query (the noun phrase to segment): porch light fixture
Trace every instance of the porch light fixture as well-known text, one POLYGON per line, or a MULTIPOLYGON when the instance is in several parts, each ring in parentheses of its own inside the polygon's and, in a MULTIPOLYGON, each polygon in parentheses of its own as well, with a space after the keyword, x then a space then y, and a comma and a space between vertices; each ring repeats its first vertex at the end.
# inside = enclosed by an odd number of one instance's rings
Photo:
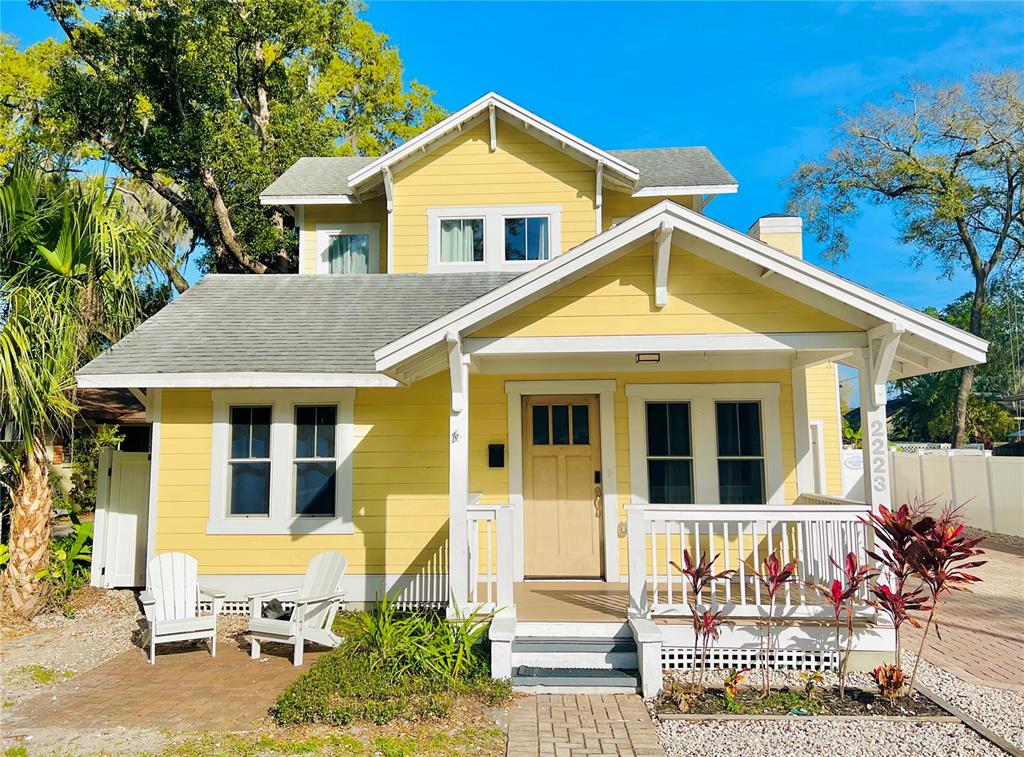
POLYGON ((636 363, 659 363, 661 358, 660 353, 636 353, 636 363))

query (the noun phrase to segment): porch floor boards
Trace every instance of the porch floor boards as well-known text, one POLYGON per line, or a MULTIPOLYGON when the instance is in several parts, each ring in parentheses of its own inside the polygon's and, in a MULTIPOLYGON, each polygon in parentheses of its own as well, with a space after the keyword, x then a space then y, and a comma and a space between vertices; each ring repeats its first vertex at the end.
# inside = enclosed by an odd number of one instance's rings
POLYGON ((627 583, 608 583, 600 581, 527 581, 514 584, 514 593, 517 620, 527 622, 626 622, 629 597, 627 583))

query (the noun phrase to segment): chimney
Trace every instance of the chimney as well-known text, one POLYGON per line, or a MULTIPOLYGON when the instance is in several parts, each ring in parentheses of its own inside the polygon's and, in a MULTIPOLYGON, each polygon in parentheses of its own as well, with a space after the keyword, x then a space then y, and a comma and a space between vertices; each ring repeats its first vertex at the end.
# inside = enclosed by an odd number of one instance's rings
POLYGON ((798 216, 792 216, 776 214, 770 214, 757 219, 748 231, 748 235, 798 258, 802 258, 802 219, 798 216))

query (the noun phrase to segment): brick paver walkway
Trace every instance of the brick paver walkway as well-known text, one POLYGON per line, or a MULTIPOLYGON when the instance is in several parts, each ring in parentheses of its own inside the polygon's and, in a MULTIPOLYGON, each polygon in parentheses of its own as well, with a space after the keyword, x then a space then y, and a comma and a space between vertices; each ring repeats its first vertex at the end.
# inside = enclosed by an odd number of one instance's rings
POLYGON ((602 755, 606 757, 664 757, 665 753, 659 745, 652 721, 641 698, 636 695, 603 695, 599 696, 542 694, 520 698, 513 704, 509 719, 509 730, 506 755, 510 757, 586 757, 602 755))
POLYGON ((246 651, 221 640, 216 658, 211 658, 205 645, 161 645, 158 649, 156 666, 147 665, 145 652, 138 649, 128 651, 97 667, 4 713, 4 735, 13 736, 19 728, 80 727, 85 723, 97 728, 124 726, 196 731, 238 731, 251 729, 256 722, 265 716, 280 692, 316 659, 320 653, 307 649, 303 666, 295 669, 288 655, 291 648, 266 645, 264 649, 271 652, 257 661, 251 660, 246 651))
MULTIPOLYGON (((930 631, 923 658, 929 662, 944 669, 965 680, 993 687, 1024 692, 1024 549, 992 544, 983 544, 988 562, 974 572, 982 579, 982 583, 972 585, 972 593, 955 592, 941 603, 938 617, 942 638, 930 631)), ((920 640, 920 632, 905 624, 903 648, 915 653, 920 640)))

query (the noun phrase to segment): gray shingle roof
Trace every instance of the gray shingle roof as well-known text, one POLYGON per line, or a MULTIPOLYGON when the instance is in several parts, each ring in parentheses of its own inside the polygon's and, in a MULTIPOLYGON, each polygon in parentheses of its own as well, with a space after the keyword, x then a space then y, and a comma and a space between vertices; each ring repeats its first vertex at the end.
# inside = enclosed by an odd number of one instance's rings
POLYGON ((372 157, 303 157, 297 161, 260 194, 266 197, 300 195, 337 195, 350 193, 346 177, 377 159, 372 157))
POLYGON ((517 273, 471 273, 366 275, 209 275, 78 372, 82 375, 157 373, 274 372, 319 373, 375 373, 374 350, 513 279, 517 273))
MULTIPOLYGON (((639 169, 640 175, 637 188, 720 185, 737 183, 733 177, 706 147, 673 147, 649 149, 611 150, 611 154, 626 161, 639 169)), ((349 193, 347 176, 377 159, 369 157, 302 157, 260 194, 264 197, 306 195, 336 195, 349 193)))
POLYGON ((638 169, 640 173, 637 189, 672 186, 699 186, 733 184, 738 183, 706 146, 644 149, 610 150, 611 154, 629 163, 638 169))

